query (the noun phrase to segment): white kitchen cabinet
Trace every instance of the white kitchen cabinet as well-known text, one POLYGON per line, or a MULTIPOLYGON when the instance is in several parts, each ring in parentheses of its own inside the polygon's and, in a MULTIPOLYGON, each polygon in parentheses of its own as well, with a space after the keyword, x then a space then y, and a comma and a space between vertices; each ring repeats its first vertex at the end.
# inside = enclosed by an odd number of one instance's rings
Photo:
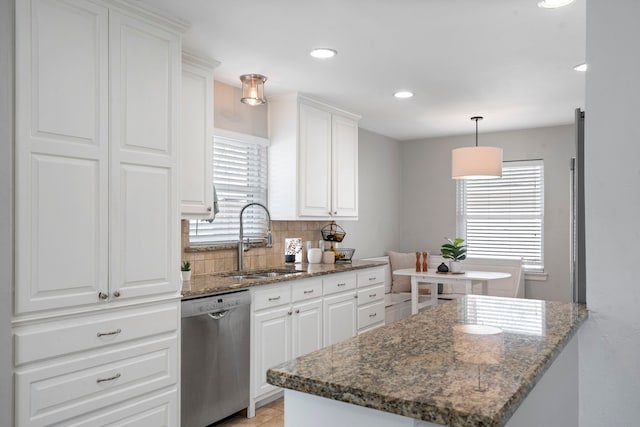
POLYGON ((299 94, 269 98, 269 205, 272 218, 282 220, 309 219, 357 219, 358 213, 358 116, 299 94), (291 191, 293 184, 296 191, 291 191))
POLYGON ((213 103, 214 97, 213 70, 219 64, 215 61, 188 53, 183 51, 182 58, 182 78, 179 155, 180 159, 180 186, 181 212, 182 218, 195 219, 210 219, 213 214, 213 159, 212 155, 213 137, 213 103))
POLYGON ((16 3, 16 293, 15 314, 89 305, 128 298, 178 292, 179 232, 177 189, 177 116, 180 73, 181 26, 142 12, 137 6, 126 6, 120 2, 100 2, 25 0, 16 3))
POLYGON ((252 377, 251 400, 249 412, 251 417, 255 409, 255 403, 280 389, 267 383, 265 374, 269 368, 322 347, 323 308, 322 303, 322 283, 320 279, 307 279, 257 290, 253 292, 252 315, 252 340, 251 353, 252 377))
POLYGON ((324 318, 323 337, 323 342, 324 346, 328 346, 348 338, 355 336, 357 331, 357 296, 356 292, 357 280, 356 272, 343 273, 328 275, 323 280, 323 314, 324 318))
POLYGON ((382 267, 357 271, 357 328, 358 334, 377 328, 385 325, 385 303, 384 299, 385 287, 385 271, 382 267))

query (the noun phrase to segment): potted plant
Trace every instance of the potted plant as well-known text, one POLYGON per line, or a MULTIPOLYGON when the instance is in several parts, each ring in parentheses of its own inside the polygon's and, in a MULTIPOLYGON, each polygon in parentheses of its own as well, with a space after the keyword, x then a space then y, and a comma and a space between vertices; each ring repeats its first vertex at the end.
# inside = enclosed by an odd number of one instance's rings
POLYGON ((451 239, 447 238, 448 243, 443 244, 441 247, 441 254, 443 258, 450 260, 450 264, 449 268, 451 272, 457 273, 462 271, 461 261, 466 259, 466 252, 467 250, 466 245, 463 245, 464 239, 458 238, 451 239))
POLYGON ((191 266, 189 261, 184 261, 181 265, 181 272, 182 280, 183 282, 190 281, 191 277, 191 266))

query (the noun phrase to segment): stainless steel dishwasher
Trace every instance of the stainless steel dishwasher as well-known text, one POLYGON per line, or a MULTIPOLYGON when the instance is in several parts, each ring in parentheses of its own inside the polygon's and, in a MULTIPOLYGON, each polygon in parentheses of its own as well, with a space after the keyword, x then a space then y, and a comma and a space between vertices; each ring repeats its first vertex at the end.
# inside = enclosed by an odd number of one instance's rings
POLYGON ((250 292, 243 290, 181 301, 182 314, 181 325, 182 330, 181 373, 181 427, 205 427, 249 406, 250 331, 250 292))

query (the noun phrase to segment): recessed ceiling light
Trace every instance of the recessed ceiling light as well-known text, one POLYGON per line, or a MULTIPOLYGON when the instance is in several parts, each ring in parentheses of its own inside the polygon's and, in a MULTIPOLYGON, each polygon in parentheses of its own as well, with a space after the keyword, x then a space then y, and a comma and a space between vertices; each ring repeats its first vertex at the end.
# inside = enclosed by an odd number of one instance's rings
POLYGON ((310 54, 312 57, 317 58, 323 59, 330 58, 336 55, 337 51, 333 49, 325 48, 316 48, 311 51, 310 54))
POLYGON ((394 97, 404 99, 413 97, 415 95, 411 92, 407 91, 399 91, 395 93, 394 92, 394 97))
POLYGON ((587 67, 588 68, 586 63, 582 63, 582 64, 577 65, 572 68, 576 71, 584 72, 587 71, 587 67))
POLYGON ((538 3, 538 7, 543 8, 557 8, 565 6, 573 2, 575 0, 543 0, 538 3))

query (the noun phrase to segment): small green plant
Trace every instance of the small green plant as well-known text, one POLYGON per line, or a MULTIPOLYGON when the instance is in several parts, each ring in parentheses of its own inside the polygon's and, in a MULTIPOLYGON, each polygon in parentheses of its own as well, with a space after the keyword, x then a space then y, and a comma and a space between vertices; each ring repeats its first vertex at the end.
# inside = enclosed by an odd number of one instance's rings
POLYGON ((191 266, 189 261, 184 261, 181 265, 181 271, 190 271, 190 268, 191 266))
POLYGON ((443 258, 448 259, 455 261, 461 261, 466 259, 466 252, 467 250, 466 245, 463 245, 464 239, 458 238, 453 239, 447 238, 448 243, 443 244, 441 248, 441 254, 443 258))

